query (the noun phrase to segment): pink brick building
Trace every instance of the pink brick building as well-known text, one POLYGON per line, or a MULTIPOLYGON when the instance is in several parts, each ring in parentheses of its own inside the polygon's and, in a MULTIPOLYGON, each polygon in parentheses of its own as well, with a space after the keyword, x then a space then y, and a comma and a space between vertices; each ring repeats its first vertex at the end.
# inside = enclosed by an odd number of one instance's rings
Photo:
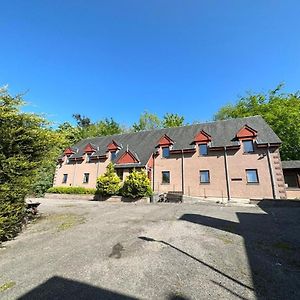
POLYGON ((74 186, 95 187, 97 177, 104 173, 109 162, 113 162, 118 175, 124 180, 133 168, 145 170, 150 178, 154 192, 161 193, 172 191, 182 192, 184 195, 196 197, 209 197, 231 199, 235 198, 256 199, 271 198, 286 199, 286 192, 279 150, 281 141, 263 119, 259 116, 250 117, 172 128, 85 139, 65 151, 59 159, 54 180, 54 186, 74 186))

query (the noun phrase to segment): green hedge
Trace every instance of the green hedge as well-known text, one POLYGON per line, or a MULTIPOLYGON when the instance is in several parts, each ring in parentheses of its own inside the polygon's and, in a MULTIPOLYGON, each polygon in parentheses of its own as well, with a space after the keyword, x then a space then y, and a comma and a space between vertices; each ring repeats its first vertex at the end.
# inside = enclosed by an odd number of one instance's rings
POLYGON ((65 187, 59 186, 61 187, 52 187, 47 190, 48 193, 63 194, 96 194, 96 189, 91 188, 77 187, 65 187))
POLYGON ((23 203, 14 203, 12 204, 8 202, 2 202, 1 200, 0 204, 0 243, 2 242, 1 241, 5 241, 13 238, 20 231, 22 227, 22 223, 26 215, 25 209, 23 203))

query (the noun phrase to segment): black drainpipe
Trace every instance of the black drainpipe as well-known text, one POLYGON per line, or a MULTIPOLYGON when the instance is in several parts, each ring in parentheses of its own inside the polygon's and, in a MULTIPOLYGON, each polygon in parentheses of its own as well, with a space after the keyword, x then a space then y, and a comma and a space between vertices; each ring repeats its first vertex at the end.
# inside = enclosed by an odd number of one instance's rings
POLYGON ((228 170, 227 154, 227 150, 225 145, 224 150, 224 160, 225 170, 226 182, 227 194, 227 198, 229 202, 231 200, 230 189, 229 177, 228 170))
POLYGON ((270 149, 270 145, 268 142, 267 147, 267 155, 269 170, 271 182, 272 187, 272 191, 273 199, 276 199, 276 195, 275 188, 274 178, 271 164, 270 152, 269 147, 270 149))
POLYGON ((181 150, 181 155, 182 153, 181 160, 181 169, 182 185, 182 194, 184 194, 184 157, 183 150, 181 150))
POLYGON ((155 169, 155 155, 153 152, 152 156, 153 160, 152 173, 152 182, 153 180, 152 185, 153 193, 154 191, 155 186, 154 181, 154 177, 155 171, 154 173, 155 169))

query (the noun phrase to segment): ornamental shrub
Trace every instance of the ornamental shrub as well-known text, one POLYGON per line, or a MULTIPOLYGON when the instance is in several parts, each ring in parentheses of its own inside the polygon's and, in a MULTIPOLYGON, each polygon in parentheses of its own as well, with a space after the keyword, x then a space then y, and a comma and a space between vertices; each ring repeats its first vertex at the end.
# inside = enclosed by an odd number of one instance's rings
POLYGON ((104 196, 116 195, 119 193, 121 185, 121 181, 114 169, 114 167, 112 163, 110 163, 107 167, 107 168, 106 172, 97 179, 97 194, 104 196))
POLYGON ((127 176, 121 191, 122 196, 132 198, 138 198, 150 196, 152 195, 152 191, 149 179, 144 171, 137 171, 135 170, 127 176))
POLYGON ((47 190, 48 193, 63 194, 96 194, 96 189, 91 188, 77 187, 71 187, 60 186, 56 187, 52 187, 47 190))

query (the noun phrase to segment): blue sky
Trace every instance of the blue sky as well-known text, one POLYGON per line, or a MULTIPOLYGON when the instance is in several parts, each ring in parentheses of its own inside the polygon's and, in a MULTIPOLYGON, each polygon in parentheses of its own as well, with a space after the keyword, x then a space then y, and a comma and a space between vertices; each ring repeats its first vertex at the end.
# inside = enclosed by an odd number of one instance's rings
POLYGON ((128 125, 137 120, 141 112, 146 110, 162 116, 166 111, 183 114, 188 122, 210 120, 215 112, 223 105, 235 100, 246 91, 267 91, 281 82, 286 82, 286 91, 300 90, 300 27, 299 22, 300 2, 288 0, 243 1, 239 0, 188 0, 118 0, 101 1, 77 0, 52 1, 12 0, 8 1, 0 0, 1 8, 0 86, 8 83, 11 94, 27 91, 25 98, 31 104, 25 110, 46 114, 47 118, 57 123, 72 120, 72 113, 80 113, 97 120, 111 116, 119 122, 128 125))

